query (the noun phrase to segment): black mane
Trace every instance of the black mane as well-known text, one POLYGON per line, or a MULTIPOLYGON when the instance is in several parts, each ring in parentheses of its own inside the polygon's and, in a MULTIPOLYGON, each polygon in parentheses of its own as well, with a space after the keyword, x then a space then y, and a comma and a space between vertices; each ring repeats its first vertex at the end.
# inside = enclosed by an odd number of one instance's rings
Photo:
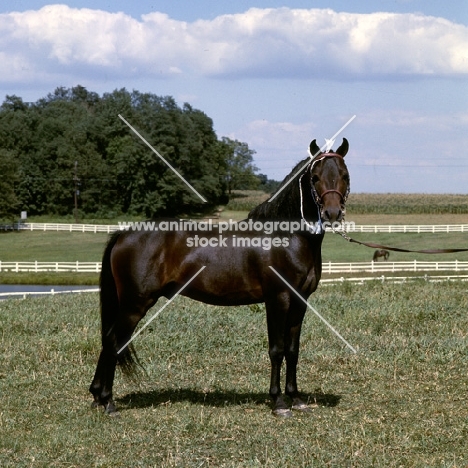
MULTIPOLYGON (((299 185, 299 179, 308 169, 311 158, 308 157, 299 162, 285 178, 275 193, 267 200, 251 210, 248 215, 248 218, 257 219, 284 220, 296 220, 302 217, 300 208, 301 204, 299 185), (276 192, 279 195, 275 196, 276 192)), ((310 187, 307 181, 305 186, 310 187)))

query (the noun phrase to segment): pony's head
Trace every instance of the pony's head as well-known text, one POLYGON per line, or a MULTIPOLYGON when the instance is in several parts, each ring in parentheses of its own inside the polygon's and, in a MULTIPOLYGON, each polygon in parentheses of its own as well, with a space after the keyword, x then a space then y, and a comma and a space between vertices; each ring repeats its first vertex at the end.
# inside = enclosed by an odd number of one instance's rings
POLYGON ((323 221, 331 223, 340 221, 344 218, 345 210, 345 203, 349 193, 350 187, 350 180, 348 171, 345 163, 344 158, 348 151, 349 145, 347 140, 343 137, 343 142, 336 151, 331 150, 323 154, 314 139, 308 148, 313 159, 308 171, 310 187, 313 198, 319 210, 320 216, 323 221))

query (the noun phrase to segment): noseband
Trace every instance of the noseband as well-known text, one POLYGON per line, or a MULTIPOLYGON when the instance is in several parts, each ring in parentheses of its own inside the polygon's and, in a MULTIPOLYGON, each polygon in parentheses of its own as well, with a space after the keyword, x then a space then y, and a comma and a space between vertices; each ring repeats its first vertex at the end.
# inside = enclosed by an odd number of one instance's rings
MULTIPOLYGON (((317 207, 318 213, 318 221, 320 229, 314 231, 317 233, 321 233, 322 229, 321 215, 323 207, 323 200, 324 196, 330 193, 337 193, 340 197, 340 202, 342 206, 343 217, 345 213, 345 206, 350 190, 349 183, 345 193, 344 194, 337 190, 333 189, 325 190, 320 196, 318 193, 313 183, 311 183, 311 191, 312 197, 317 207)), ((310 227, 310 223, 305 220, 303 210, 302 187, 302 177, 306 174, 310 174, 317 163, 327 158, 337 157, 343 159, 343 156, 337 153, 331 152, 323 153, 316 157, 309 165, 306 170, 299 179, 299 185, 301 200, 301 212, 302 218, 310 227)))

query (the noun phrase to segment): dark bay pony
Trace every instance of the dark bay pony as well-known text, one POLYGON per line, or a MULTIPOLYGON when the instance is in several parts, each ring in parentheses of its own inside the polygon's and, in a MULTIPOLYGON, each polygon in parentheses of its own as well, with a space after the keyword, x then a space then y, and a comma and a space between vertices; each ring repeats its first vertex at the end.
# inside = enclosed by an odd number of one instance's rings
POLYGON ((321 246, 324 234, 322 223, 339 222, 344 217, 345 204, 349 189, 349 176, 344 160, 349 145, 345 138, 341 146, 335 151, 322 153, 314 140, 310 145, 310 153, 316 157, 302 160, 285 179, 274 197, 251 210, 248 221, 257 223, 277 221, 275 231, 261 232, 257 230, 223 232, 211 231, 120 231, 112 235, 104 252, 100 282, 102 348, 90 390, 94 398, 93 407, 103 406, 107 414, 116 412, 112 392, 116 364, 120 365, 123 371, 130 371, 135 361, 132 344, 127 345, 138 323, 161 296, 171 298, 203 267, 205 267, 180 294, 210 304, 228 306, 246 305, 265 302, 266 308, 271 376, 269 392, 273 402, 273 413, 278 416, 292 416, 291 410, 310 411, 299 395, 296 377, 302 321, 307 307, 289 288, 293 287, 305 300, 315 291, 320 280, 322 267, 321 246), (300 224, 308 228, 292 232, 280 229, 284 222, 300 224), (286 365, 285 397, 281 389, 280 376, 282 363, 285 358, 286 365), (270 267, 280 274, 288 283, 279 278, 270 267), (199 236, 200 243, 194 243, 195 235, 199 236), (238 237, 242 237, 243 241, 239 246, 238 237))
POLYGON ((379 250, 375 250, 373 257, 373 261, 378 261, 379 258, 383 257, 384 260, 387 261, 389 257, 390 253, 389 251, 382 249, 377 249, 379 250))

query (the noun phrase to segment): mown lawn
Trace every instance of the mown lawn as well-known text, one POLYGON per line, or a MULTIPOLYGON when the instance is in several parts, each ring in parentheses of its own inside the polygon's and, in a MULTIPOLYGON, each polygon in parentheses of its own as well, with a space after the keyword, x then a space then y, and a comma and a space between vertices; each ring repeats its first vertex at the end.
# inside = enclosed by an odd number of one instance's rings
POLYGON ((436 284, 419 282, 397 285, 374 283, 358 285, 321 286, 310 301, 360 353, 354 355, 310 312, 304 323, 299 373, 300 386, 314 408, 310 415, 297 414, 291 420, 277 420, 271 415, 268 397, 269 364, 267 354, 266 327, 263 307, 226 308, 209 306, 178 297, 134 342, 146 371, 137 382, 126 382, 118 373, 115 390, 121 417, 111 418, 89 407, 91 399, 87 391, 99 351, 98 295, 94 294, 0 301, 0 467, 243 467, 465 467, 468 462, 468 408, 467 404, 468 334, 468 285, 462 282, 436 284))

